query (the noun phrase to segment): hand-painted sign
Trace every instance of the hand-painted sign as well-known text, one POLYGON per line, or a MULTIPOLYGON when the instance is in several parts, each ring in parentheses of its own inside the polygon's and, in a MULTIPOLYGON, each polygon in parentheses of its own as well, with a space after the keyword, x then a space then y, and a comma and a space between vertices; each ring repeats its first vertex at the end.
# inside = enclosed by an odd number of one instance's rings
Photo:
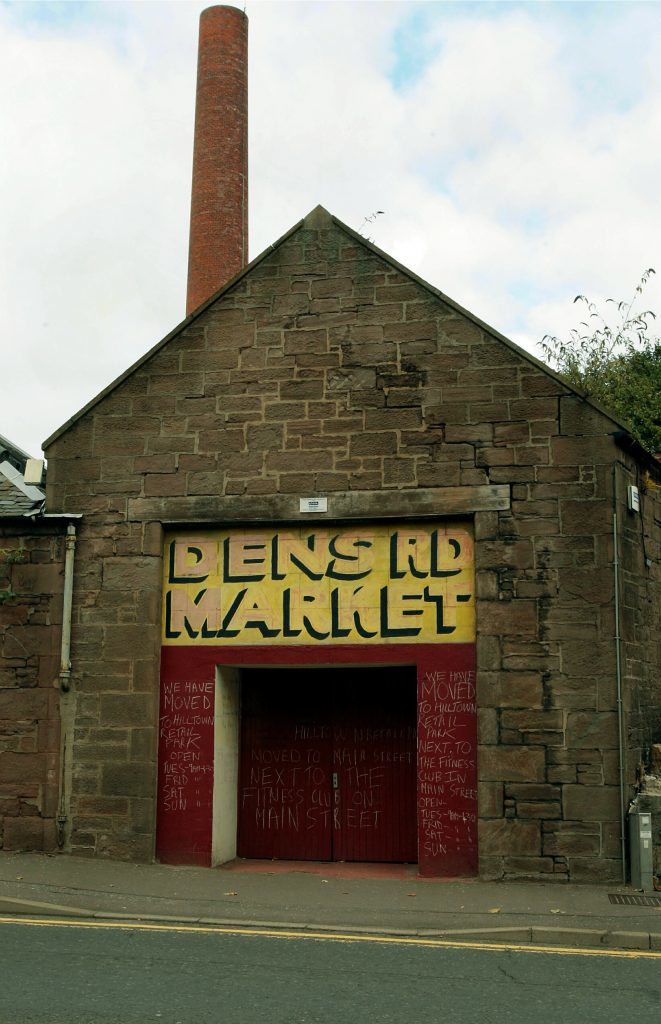
POLYGON ((473 531, 468 524, 400 523, 360 527, 328 526, 283 527, 275 530, 244 528, 179 534, 166 539, 164 558, 163 644, 169 645, 291 645, 473 642, 475 634, 473 531))

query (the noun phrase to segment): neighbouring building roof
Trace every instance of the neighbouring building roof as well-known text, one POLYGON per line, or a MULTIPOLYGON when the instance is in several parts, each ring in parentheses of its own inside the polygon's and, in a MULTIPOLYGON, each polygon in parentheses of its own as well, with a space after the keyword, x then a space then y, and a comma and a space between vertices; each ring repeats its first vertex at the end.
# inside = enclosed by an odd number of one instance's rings
POLYGON ((29 454, 0 434, 0 518, 5 517, 28 516, 38 512, 43 504, 45 496, 44 492, 39 488, 25 483, 24 474, 26 462, 30 458, 29 454))

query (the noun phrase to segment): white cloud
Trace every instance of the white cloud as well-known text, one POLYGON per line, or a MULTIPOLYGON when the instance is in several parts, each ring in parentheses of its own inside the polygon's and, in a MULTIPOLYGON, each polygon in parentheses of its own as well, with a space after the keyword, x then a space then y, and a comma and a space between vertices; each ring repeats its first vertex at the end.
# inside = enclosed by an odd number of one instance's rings
MULTIPOLYGON (((564 331, 577 320, 570 301, 579 290, 595 298, 628 296, 646 265, 660 270, 644 301, 661 312, 661 214, 656 196, 661 175, 661 63, 658 52, 661 7, 644 4, 539 5, 535 4, 283 3, 248 2, 250 25, 251 252, 255 255, 319 202, 356 228, 377 208, 387 212, 366 230, 377 244, 515 340, 531 345, 544 334, 564 331), (389 77, 396 63, 397 32, 425 32, 419 73, 399 89, 389 77)), ((48 17, 50 5, 0 5, 0 138, 0 187, 3 193, 0 296, 3 312, 1 432, 36 453, 41 441, 178 322, 184 311, 198 12, 207 4, 193 3, 100 3, 76 6, 75 17, 48 17)))

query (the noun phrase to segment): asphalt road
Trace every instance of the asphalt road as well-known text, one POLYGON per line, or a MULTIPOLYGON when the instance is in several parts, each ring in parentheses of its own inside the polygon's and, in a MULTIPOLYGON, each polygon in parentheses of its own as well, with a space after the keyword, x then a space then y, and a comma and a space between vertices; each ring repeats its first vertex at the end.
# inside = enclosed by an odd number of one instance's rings
POLYGON ((77 922, 49 924, 0 920, 0 1024, 235 1024, 400 1023, 411 1024, 498 1024, 621 1024, 622 1020, 661 1020, 661 957, 600 952, 597 956, 573 952, 462 948, 397 941, 246 934, 149 926, 125 926, 98 922, 88 929, 77 922))

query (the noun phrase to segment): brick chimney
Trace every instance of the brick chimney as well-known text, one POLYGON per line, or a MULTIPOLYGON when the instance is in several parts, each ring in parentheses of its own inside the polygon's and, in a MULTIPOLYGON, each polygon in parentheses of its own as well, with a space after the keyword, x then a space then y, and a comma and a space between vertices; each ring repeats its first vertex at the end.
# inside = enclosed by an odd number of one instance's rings
POLYGON ((188 274, 186 316, 191 313, 245 266, 248 260, 248 185, 247 52, 248 18, 238 7, 214 6, 203 11, 200 18, 188 274))

